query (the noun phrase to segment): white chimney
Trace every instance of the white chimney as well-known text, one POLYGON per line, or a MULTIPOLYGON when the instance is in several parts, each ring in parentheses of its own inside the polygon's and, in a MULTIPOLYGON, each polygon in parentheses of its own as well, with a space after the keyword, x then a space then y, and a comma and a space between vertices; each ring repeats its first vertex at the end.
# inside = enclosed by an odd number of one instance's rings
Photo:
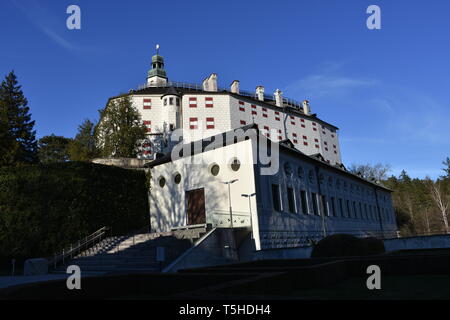
POLYGON ((311 110, 309 105, 309 101, 308 100, 304 100, 302 103, 303 109, 303 111, 305 115, 309 115, 311 114, 311 110))
POLYGON ((283 107, 283 103, 282 92, 278 89, 276 89, 275 94, 274 92, 276 106, 281 107, 283 107))
POLYGON ((261 101, 264 101, 264 87, 262 86, 258 86, 257 88, 256 86, 256 91, 257 99, 261 101))
POLYGON ((231 92, 234 93, 239 94, 240 91, 239 82, 238 80, 234 80, 231 85, 231 92))
POLYGON ((216 92, 218 91, 217 80, 217 74, 213 73, 207 78, 203 81, 203 90, 205 91, 216 92))

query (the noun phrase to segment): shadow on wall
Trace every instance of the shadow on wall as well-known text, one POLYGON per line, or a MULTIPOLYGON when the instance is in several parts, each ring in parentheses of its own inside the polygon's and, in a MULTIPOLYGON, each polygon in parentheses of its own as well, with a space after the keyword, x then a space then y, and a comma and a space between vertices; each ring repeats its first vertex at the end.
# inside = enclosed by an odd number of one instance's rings
POLYGON ((168 231, 174 227, 187 225, 187 206, 185 192, 202 188, 205 188, 205 204, 206 218, 216 210, 228 210, 228 193, 221 183, 221 175, 213 176, 204 164, 185 164, 180 167, 176 167, 172 164, 167 164, 162 174, 151 171, 152 175, 158 175, 152 177, 153 184, 151 188, 151 201, 154 201, 157 212, 151 212, 152 226, 152 231, 168 231), (160 176, 165 177, 166 183, 162 189, 158 183, 160 176), (174 181, 177 174, 181 174, 181 182, 178 184, 174 181), (224 208, 220 208, 221 203, 227 204, 224 208))

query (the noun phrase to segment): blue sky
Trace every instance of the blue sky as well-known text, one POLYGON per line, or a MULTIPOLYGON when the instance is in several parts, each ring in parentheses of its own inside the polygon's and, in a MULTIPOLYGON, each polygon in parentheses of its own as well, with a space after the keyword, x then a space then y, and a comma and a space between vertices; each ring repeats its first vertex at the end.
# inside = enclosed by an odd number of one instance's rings
POLYGON ((320 0, 312 1, 156 1, 140 0, 118 1, 90 0, 1 0, 0 5, 0 27, 2 31, 2 47, 0 51, 0 77, 14 69, 28 99, 39 137, 53 133, 70 137, 74 136, 78 126, 85 118, 96 119, 98 109, 102 108, 109 97, 136 87, 144 82, 156 42, 160 44, 169 78, 173 80, 197 83, 212 72, 219 74, 219 85, 228 86, 234 78, 240 80, 242 89, 253 90, 258 85, 264 85, 268 94, 279 87, 287 97, 299 100, 309 99, 313 110, 321 118, 339 127, 344 164, 383 162, 391 165, 393 175, 405 168, 412 177, 440 176, 443 161, 450 153, 450 108, 449 71, 450 43, 448 36, 450 29, 450 2, 445 0, 409 1, 320 0), (67 30, 66 25, 66 8, 72 4, 80 5, 82 15, 81 30, 67 30), (366 9, 372 3, 381 7, 382 30, 368 30, 366 26, 366 9))

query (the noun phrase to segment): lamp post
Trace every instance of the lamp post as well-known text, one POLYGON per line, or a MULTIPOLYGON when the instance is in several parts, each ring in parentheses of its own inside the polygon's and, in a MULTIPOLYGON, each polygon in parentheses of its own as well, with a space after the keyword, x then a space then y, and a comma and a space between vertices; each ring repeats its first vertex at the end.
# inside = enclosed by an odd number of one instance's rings
POLYGON ((238 181, 238 179, 235 179, 230 181, 224 182, 220 182, 226 185, 228 185, 229 203, 230 217, 231 227, 233 230, 233 217, 232 213, 231 196, 231 184, 232 184, 238 181))
POLYGON ((251 202, 251 198, 254 196, 256 196, 256 193, 251 193, 253 194, 241 194, 242 197, 248 198, 249 202, 250 219, 251 229, 251 237, 253 240, 253 226, 252 217, 251 202))

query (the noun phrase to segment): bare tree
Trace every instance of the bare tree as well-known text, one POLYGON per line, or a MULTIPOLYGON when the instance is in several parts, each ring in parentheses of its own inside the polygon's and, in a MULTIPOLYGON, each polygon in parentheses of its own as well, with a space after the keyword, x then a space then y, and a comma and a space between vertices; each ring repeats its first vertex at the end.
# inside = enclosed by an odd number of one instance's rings
POLYGON ((432 183, 431 186, 431 194, 434 201, 439 210, 442 217, 442 220, 444 224, 446 234, 447 233, 449 233, 449 227, 448 223, 447 210, 449 206, 449 202, 447 198, 443 193, 441 190, 441 185, 440 181, 435 182, 437 183, 432 183))
POLYGON ((351 172, 359 175, 366 179, 374 179, 378 181, 382 181, 387 179, 387 174, 391 171, 391 167, 389 164, 385 164, 379 163, 372 165, 368 163, 369 164, 351 164, 351 166, 347 169, 351 172))

